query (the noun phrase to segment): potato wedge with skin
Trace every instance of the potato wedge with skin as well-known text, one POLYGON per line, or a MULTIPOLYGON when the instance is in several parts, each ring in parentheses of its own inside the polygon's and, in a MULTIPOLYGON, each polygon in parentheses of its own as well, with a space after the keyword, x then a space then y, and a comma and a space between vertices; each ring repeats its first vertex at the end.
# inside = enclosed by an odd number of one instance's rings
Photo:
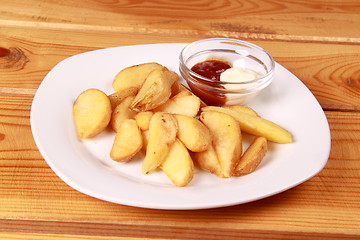
POLYGON ((80 138, 91 138, 97 135, 105 129, 108 125, 110 121, 111 117, 111 104, 109 99, 105 93, 97 89, 89 89, 82 92, 77 98, 73 105, 73 116, 77 133, 80 138))
POLYGON ((172 91, 171 97, 172 97, 183 91, 187 91, 192 94, 193 93, 189 90, 183 85, 178 81, 174 82, 174 83, 171 88, 171 93, 172 91))
POLYGON ((223 177, 223 176, 219 162, 215 149, 212 144, 204 151, 200 152, 196 152, 192 154, 194 160, 196 165, 201 169, 216 175, 219 177, 223 177))
POLYGON ((143 138, 141 132, 136 123, 135 119, 125 119, 122 123, 119 130, 116 135, 110 153, 110 157, 114 160, 120 162, 125 162, 130 161, 132 157, 138 153, 142 149, 143 143, 143 138))
POLYGON ((169 98, 171 94, 171 87, 174 82, 178 80, 178 75, 174 72, 170 71, 165 68, 159 70, 158 69, 151 72, 146 79, 144 83, 141 87, 132 104, 131 103, 131 108, 136 111, 146 111, 151 110, 161 105, 166 102, 169 98))
POLYGON ((192 94, 185 91, 183 91, 166 101, 165 103, 154 109, 154 111, 166 112, 169 113, 187 115, 191 117, 196 117, 200 109, 200 99, 196 96, 192 94))
POLYGON ((149 74, 151 72, 156 69, 162 69, 163 67, 162 65, 154 62, 148 62, 150 63, 145 63, 128 67, 120 71, 115 77, 112 84, 113 89, 117 92, 118 91, 132 87, 135 87, 138 91, 142 85, 149 74))
POLYGON ((140 129, 144 131, 149 129, 149 127, 150 121, 153 115, 153 112, 149 111, 144 111, 146 112, 139 112, 135 115, 135 119, 137 123, 140 128, 140 129))
MULTIPOLYGON (((178 94, 179 93, 184 91, 197 97, 194 93, 178 81, 176 81, 172 86, 171 90, 172 92, 171 97, 172 97, 178 94)), ((204 107, 208 105, 199 98, 200 102, 200 107, 204 107)))
POLYGON ((150 122, 149 129, 149 137, 146 150, 146 155, 142 167, 142 173, 146 174, 158 168, 166 157, 172 144, 175 142, 178 128, 177 121, 172 115, 167 113, 157 112, 153 116, 150 122))
POLYGON ((261 162, 265 155, 267 151, 267 141, 265 137, 256 137, 254 140, 244 153, 235 169, 233 173, 233 176, 240 176, 248 174, 253 172, 258 166, 261 162))
POLYGON ((200 119, 209 129, 213 136, 213 143, 219 162, 221 169, 222 175, 227 178, 230 177, 240 158, 242 153, 242 137, 240 127, 238 122, 232 117, 226 114, 220 112, 212 111, 206 111, 201 113, 200 119))
POLYGON ((258 136, 264 136, 267 140, 278 143, 289 143, 293 142, 292 136, 287 130, 276 124, 270 121, 260 117, 250 115, 250 114, 238 112, 228 108, 218 107, 212 106, 208 106, 201 109, 203 111, 215 111, 224 113, 229 115, 235 118, 240 124, 242 131, 258 136))
POLYGON ((187 149, 180 140, 176 139, 170 148, 169 152, 164 160, 161 164, 161 168, 166 174, 173 183, 178 187, 182 187, 187 185, 192 179, 194 175, 194 164, 192 159, 187 149))
POLYGON ((235 105, 231 106, 226 106, 225 108, 231 109, 238 112, 245 113, 255 116, 260 117, 258 113, 254 110, 252 108, 240 105, 235 105))
POLYGON ((108 95, 109 98, 111 103, 112 109, 116 109, 114 108, 119 104, 126 98, 129 96, 135 96, 138 90, 137 88, 133 87, 128 87, 130 88, 123 89, 116 92, 110 95, 108 95))
POLYGON ((142 130, 143 144, 142 150, 146 155, 146 150, 149 139, 149 131, 147 130, 143 131, 142 130))
POLYGON ((190 151, 195 152, 199 152, 204 151, 211 145, 212 141, 212 136, 209 130, 202 122, 195 118, 185 115, 175 114, 174 117, 176 118, 178 125, 178 129, 177 136, 180 140, 190 151))
POLYGON ((137 112, 134 111, 129 108, 129 107, 132 102, 134 98, 134 96, 130 96, 126 98, 121 102, 121 103, 116 106, 112 113, 110 124, 112 128, 115 132, 118 132, 120 128, 123 121, 123 120, 128 119, 134 118, 137 112))

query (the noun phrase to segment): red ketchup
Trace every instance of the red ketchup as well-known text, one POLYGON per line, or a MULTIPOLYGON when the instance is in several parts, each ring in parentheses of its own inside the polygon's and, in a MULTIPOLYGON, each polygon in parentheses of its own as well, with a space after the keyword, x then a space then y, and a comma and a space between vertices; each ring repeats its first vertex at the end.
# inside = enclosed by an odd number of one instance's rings
MULTIPOLYGON (((217 60, 206 60, 208 61, 201 62, 194 65, 191 69, 194 72, 202 76, 215 81, 216 82, 208 82, 201 79, 197 78, 198 81, 209 86, 220 88, 225 88, 220 85, 220 74, 231 67, 230 65, 224 62, 217 60)), ((204 101, 207 105, 214 105, 221 106, 226 103, 226 96, 222 93, 218 93, 214 91, 210 91, 204 88, 201 88, 189 82, 188 83, 193 92, 204 101)))

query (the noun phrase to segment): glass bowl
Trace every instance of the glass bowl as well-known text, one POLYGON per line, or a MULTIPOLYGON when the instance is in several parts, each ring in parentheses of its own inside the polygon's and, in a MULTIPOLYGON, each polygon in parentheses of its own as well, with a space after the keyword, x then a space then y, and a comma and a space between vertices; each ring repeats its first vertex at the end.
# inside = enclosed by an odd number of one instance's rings
POLYGON ((270 84, 273 78, 275 63, 271 55, 261 47, 245 41, 229 38, 210 38, 193 42, 186 46, 181 52, 179 58, 180 63, 179 68, 181 74, 193 92, 207 104, 220 106, 225 105, 234 105, 245 104, 257 95, 262 90, 270 84), (221 76, 220 80, 216 80, 205 77, 192 70, 195 64, 206 62, 204 61, 219 61, 228 64, 234 70, 244 71, 241 76, 237 75, 231 79, 223 77, 225 73, 221 76), (253 73, 253 78, 243 78, 248 72, 253 73))

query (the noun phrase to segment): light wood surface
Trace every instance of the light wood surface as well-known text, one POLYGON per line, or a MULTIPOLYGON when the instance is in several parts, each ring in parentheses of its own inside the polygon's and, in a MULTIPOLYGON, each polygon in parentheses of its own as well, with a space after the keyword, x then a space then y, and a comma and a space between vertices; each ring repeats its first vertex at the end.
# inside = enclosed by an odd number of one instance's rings
POLYGON ((302 1, 298 0, 280 1, 261 0, 257 1, 212 1, 208 0, 190 1, 116 1, 104 0, 90 1, 50 0, 36 1, 16 0, 10 1, 0 0, 0 239, 215 239, 360 239, 360 24, 360 2, 354 0, 302 1), (89 197, 69 187, 50 169, 39 152, 32 137, 30 123, 30 108, 36 90, 48 71, 63 59, 82 52, 109 47, 141 44, 175 42, 191 42, 199 39, 218 36, 235 37, 252 42, 266 48, 277 61, 297 76, 313 93, 323 108, 329 122, 332 140, 329 161, 321 172, 306 182, 287 191, 259 201, 224 208, 190 211, 170 211, 145 209, 114 204, 89 197))

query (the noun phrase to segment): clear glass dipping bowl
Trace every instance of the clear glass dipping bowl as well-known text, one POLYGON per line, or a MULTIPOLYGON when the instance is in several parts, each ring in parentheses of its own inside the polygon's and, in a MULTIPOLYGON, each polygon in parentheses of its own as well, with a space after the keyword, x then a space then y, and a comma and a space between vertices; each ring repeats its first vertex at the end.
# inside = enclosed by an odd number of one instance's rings
POLYGON ((179 69, 182 76, 188 84, 192 91, 206 103, 210 105, 234 105, 245 104, 257 95, 262 90, 270 84, 273 78, 275 63, 271 55, 264 49, 254 44, 241 40, 229 38, 210 38, 193 42, 186 46, 181 52, 179 57, 180 65, 179 69), (196 64, 207 60, 217 60, 228 63, 232 67, 239 67, 255 71, 260 76, 250 81, 227 82, 212 80, 195 73, 190 69, 196 64))

